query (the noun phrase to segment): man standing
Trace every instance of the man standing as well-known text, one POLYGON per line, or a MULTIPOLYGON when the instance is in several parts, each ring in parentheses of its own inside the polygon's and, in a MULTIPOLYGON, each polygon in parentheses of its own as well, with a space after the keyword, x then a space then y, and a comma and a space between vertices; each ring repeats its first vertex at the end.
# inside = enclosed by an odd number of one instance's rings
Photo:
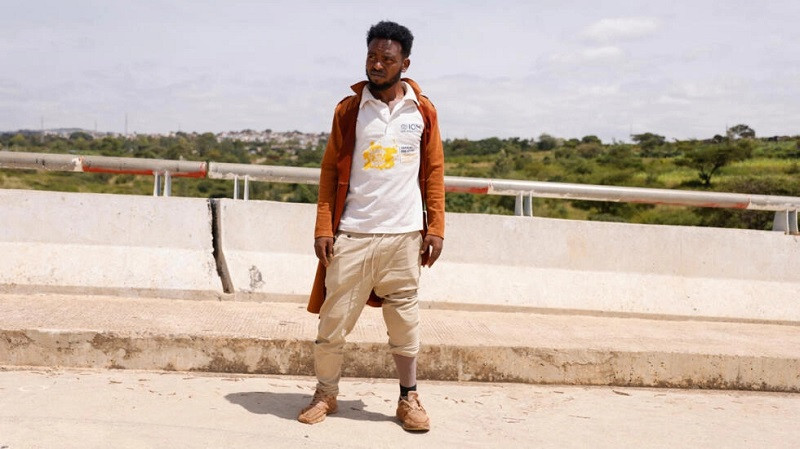
POLYGON ((353 85, 354 93, 336 106, 331 133, 322 162, 314 246, 319 262, 308 310, 321 316, 315 346, 315 367, 318 383, 311 403, 300 412, 298 419, 306 424, 318 423, 337 410, 338 383, 340 378, 345 338, 353 328, 366 303, 381 307, 400 384, 400 396, 396 413, 405 430, 429 431, 430 422, 416 391, 416 371, 419 348, 419 314, 417 291, 421 265, 432 266, 442 251, 444 231, 444 157, 435 108, 413 80, 400 77, 408 68, 413 37, 407 27, 383 20, 369 29, 367 36, 366 80, 353 85))

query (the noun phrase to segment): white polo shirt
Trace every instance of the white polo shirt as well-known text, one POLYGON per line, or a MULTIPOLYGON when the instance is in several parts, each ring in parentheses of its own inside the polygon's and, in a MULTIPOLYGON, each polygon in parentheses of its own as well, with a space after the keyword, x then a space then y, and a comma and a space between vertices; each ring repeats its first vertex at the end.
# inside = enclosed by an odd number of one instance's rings
POLYGON ((423 222, 422 202, 418 176, 420 164, 420 145, 424 123, 422 116, 417 107, 418 100, 412 88, 404 82, 405 96, 391 111, 387 105, 374 97, 366 85, 363 89, 356 127, 355 151, 353 155, 349 189, 340 223, 339 230, 363 233, 403 233, 421 230, 423 222))

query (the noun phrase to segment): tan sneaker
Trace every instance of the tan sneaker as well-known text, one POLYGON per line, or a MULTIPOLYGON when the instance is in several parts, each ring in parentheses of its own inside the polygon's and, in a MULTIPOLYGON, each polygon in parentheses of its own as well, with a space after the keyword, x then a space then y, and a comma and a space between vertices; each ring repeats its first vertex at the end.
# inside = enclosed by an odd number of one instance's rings
POLYGON ((403 429, 410 431, 428 431, 430 428, 430 420, 425 410, 419 400, 417 392, 409 392, 407 400, 401 398, 398 403, 396 415, 402 424, 403 429))
POLYGON ((298 417, 298 421, 308 424, 315 424, 323 421, 328 414, 332 414, 338 412, 338 407, 336 397, 332 395, 325 394, 317 390, 314 395, 310 404, 301 411, 298 417))

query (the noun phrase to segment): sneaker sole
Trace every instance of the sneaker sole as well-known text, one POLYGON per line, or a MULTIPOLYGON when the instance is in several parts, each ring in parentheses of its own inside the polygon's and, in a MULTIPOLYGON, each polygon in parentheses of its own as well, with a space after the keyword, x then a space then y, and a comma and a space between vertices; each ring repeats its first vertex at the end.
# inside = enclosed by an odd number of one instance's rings
POLYGON ((402 428, 407 431, 418 432, 430 431, 430 425, 428 422, 427 424, 416 426, 412 426, 404 424, 402 424, 402 428))

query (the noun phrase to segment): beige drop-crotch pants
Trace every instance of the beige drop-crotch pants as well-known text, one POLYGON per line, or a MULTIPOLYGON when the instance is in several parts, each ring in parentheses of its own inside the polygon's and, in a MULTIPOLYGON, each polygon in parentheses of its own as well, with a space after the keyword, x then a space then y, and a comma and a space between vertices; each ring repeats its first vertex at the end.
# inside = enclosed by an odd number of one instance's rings
POLYGON ((327 394, 337 395, 343 357, 343 348, 346 336, 352 331, 373 288, 379 297, 383 298, 382 311, 388 332, 388 342, 392 353, 414 358, 419 352, 419 312, 417 296, 421 262, 420 251, 422 239, 419 231, 402 234, 362 234, 350 232, 338 232, 334 242, 333 258, 327 269, 325 283, 327 293, 319 314, 320 319, 315 347, 315 369, 318 381, 317 389, 327 394))

